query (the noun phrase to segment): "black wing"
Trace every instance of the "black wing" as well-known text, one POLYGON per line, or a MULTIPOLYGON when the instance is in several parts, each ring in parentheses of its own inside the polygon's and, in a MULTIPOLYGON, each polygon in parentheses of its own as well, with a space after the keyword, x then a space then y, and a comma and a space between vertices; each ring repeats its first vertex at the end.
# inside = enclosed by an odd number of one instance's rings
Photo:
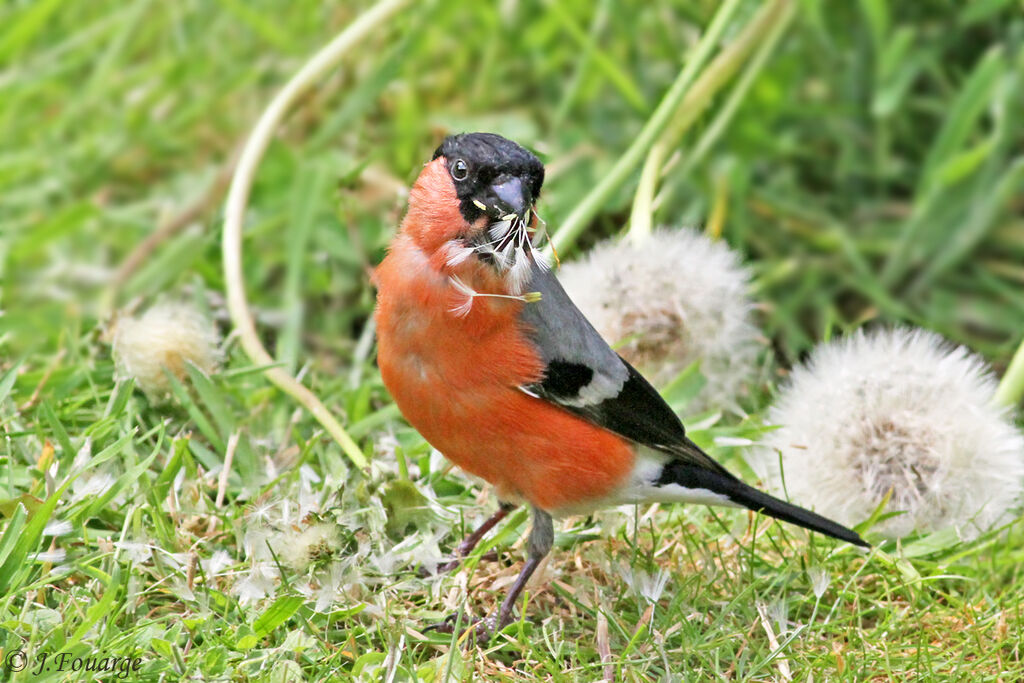
POLYGON ((529 337, 536 346, 546 365, 545 377, 541 381, 522 388, 538 397, 551 402, 631 441, 671 455, 689 464, 733 477, 724 468, 706 454, 687 437, 681 421, 659 394, 639 372, 612 350, 573 303, 552 273, 534 264, 528 290, 540 292, 541 300, 524 305, 521 317, 529 337))

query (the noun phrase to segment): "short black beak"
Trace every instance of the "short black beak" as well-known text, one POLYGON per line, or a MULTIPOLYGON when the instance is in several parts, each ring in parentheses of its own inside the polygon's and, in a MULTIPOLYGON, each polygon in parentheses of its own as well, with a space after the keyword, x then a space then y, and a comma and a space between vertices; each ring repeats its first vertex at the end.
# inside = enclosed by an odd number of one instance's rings
POLYGON ((525 222, 528 213, 533 203, 531 193, 519 177, 504 175, 498 177, 490 189, 497 201, 495 207, 499 213, 497 218, 502 219, 511 214, 515 215, 525 222))

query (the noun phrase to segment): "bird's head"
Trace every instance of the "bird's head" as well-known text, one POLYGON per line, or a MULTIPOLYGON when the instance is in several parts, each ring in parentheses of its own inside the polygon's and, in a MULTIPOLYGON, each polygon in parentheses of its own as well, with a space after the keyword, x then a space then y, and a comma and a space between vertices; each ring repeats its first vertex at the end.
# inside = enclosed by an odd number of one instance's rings
POLYGON ((471 133, 448 136, 437 149, 432 160, 426 164, 410 193, 409 210, 402 228, 426 253, 432 255, 442 250, 449 265, 456 265, 470 258, 480 259, 508 278, 513 290, 528 276, 531 261, 544 257, 534 249, 531 237, 537 225, 535 205, 544 180, 544 166, 535 155, 517 143, 492 133, 471 133))

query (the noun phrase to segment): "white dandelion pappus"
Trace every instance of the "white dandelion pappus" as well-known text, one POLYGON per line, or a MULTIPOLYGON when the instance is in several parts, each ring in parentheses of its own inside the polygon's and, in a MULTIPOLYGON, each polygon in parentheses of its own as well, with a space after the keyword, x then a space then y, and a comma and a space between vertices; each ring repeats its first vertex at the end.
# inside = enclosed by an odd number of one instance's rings
POLYGON ((206 373, 214 371, 220 362, 219 335, 214 325, 197 309, 189 304, 167 302, 154 305, 139 317, 122 317, 117 320, 113 336, 113 352, 120 377, 132 377, 145 393, 152 396, 169 391, 170 383, 164 373, 165 369, 180 379, 185 378, 185 364, 190 361, 206 373))
POLYGON ((45 536, 57 537, 66 535, 72 532, 73 528, 71 521, 55 519, 51 519, 44 528, 42 534, 45 536))
POLYGON ((1024 484, 1024 437, 1012 423, 1008 411, 991 403, 997 382, 982 360, 964 348, 948 345, 939 335, 921 330, 895 329, 866 334, 860 331, 843 340, 818 346, 805 366, 796 367, 766 419, 780 428, 767 434, 762 447, 746 453, 750 466, 778 494, 787 492, 792 501, 847 524, 858 524, 870 515, 891 489, 888 511, 904 511, 874 528, 889 537, 953 528, 966 540, 1010 519, 1024 484))
POLYGON ((254 562, 243 579, 234 585, 233 591, 239 600, 240 604, 244 605, 258 601, 266 597, 273 597, 276 592, 276 582, 279 572, 270 562, 254 562))
POLYGON ((756 379, 762 335, 752 321, 753 304, 747 293, 750 276, 737 254, 726 245, 692 229, 657 230, 638 246, 627 240, 606 242, 594 248, 583 260, 564 264, 558 278, 573 301, 606 340, 656 386, 665 386, 695 361, 700 361, 700 371, 707 381, 692 405, 694 411, 726 408, 740 413, 737 399, 746 383, 756 379))
POLYGON ((64 561, 66 557, 66 550, 62 548, 54 548, 56 549, 37 552, 34 556, 35 561, 43 563, 58 564, 64 561))

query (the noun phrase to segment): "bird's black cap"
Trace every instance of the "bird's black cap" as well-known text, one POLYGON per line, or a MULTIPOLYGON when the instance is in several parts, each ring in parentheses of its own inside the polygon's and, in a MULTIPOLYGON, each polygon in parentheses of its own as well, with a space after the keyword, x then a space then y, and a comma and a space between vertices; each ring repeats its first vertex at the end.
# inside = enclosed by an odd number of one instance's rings
POLYGON ((435 152, 433 158, 444 157, 455 184, 463 216, 470 222, 488 212, 477 205, 482 204, 489 209, 497 207, 494 212, 529 209, 539 196, 544 181, 544 166, 537 156, 517 143, 494 133, 464 133, 447 137, 435 152), (508 202, 510 186, 522 191, 515 201, 508 202))

